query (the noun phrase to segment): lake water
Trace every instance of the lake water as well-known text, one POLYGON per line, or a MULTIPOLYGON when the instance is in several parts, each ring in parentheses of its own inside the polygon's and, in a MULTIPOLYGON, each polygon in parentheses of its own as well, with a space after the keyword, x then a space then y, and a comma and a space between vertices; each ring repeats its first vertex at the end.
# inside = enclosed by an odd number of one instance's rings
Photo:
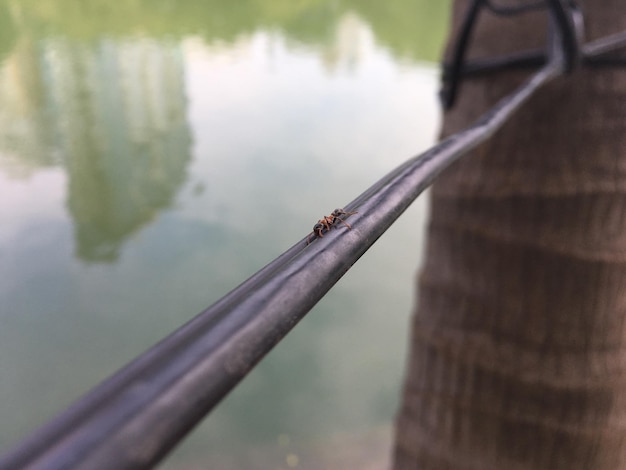
MULTIPOLYGON (((349 202, 390 169, 433 144, 439 124, 437 60, 447 25, 448 1, 266 0, 152 1, 0 0, 0 452, 4 451, 141 352, 207 307, 309 232, 318 218, 349 202)), ((311 312, 220 405, 160 467, 169 469, 320 468, 380 468, 387 461, 393 418, 399 402, 415 276, 420 262, 426 211, 425 199, 421 197, 311 312)))

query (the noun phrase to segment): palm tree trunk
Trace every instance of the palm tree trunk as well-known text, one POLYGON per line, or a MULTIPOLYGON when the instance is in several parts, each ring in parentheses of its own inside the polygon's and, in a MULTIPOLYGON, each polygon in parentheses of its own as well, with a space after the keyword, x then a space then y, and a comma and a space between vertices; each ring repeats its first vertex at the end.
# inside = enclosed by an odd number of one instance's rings
MULTIPOLYGON (((432 212, 426 262, 418 282, 418 301, 413 320, 410 352, 403 401, 397 420, 394 462, 396 469, 626 469, 626 68, 599 68, 581 70, 555 81, 543 90, 493 138, 440 177, 432 190, 432 212)), ((547 15, 539 12, 509 19, 482 14, 471 49, 473 55, 485 57, 544 44, 547 15)), ((445 116, 444 135, 462 129, 528 75, 528 71, 511 71, 465 81, 456 108, 445 116)), ((587 40, 626 30, 626 8, 622 0, 583 1, 587 40)), ((453 18, 456 30, 469 1, 458 0, 453 18)))

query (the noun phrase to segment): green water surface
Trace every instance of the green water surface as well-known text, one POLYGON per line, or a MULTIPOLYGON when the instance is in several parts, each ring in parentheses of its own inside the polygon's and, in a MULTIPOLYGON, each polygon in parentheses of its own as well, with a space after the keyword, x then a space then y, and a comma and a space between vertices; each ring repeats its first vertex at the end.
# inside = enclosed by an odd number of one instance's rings
MULTIPOLYGON (((128 361, 207 307, 309 232, 317 219, 346 204, 390 169, 434 143, 439 122, 437 65, 447 24, 448 0, 221 0, 189 1, 157 0, 0 0, 0 453, 9 448, 128 361)), ((426 206, 422 197, 189 438, 161 466, 170 469, 315 468, 365 468, 385 461, 401 387, 414 279, 420 261, 426 206)))

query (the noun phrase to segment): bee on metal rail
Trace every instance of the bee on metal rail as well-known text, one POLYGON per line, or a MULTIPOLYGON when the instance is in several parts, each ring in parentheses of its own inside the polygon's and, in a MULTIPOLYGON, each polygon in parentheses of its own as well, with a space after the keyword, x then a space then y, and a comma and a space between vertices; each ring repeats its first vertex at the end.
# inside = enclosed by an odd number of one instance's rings
POLYGON ((346 216, 352 215, 357 213, 356 211, 352 212, 347 212, 342 209, 337 208, 329 216, 325 216, 321 219, 314 225, 312 233, 307 237, 307 244, 309 244, 311 240, 310 239, 311 236, 317 236, 322 238, 324 233, 330 230, 334 226, 337 221, 339 221, 349 229, 352 227, 340 216, 346 216))

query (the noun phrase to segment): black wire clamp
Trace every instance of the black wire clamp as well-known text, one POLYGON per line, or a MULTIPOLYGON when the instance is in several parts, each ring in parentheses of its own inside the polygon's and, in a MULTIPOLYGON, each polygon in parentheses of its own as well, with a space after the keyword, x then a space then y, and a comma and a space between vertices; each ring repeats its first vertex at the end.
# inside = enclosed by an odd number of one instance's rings
MULTIPOLYGON (((522 3, 516 6, 503 6, 495 4, 492 0, 473 0, 468 9, 455 42, 452 48, 452 62, 448 65, 444 65, 443 86, 440 95, 444 109, 451 109, 455 104, 463 76, 515 67, 540 66, 545 64, 556 48, 562 52, 564 73, 570 73, 583 63, 585 49, 583 45, 584 37, 584 25, 582 13, 575 0, 545 0, 522 3), (550 26, 556 29, 556 35, 550 35, 550 39, 554 38, 561 44, 548 44, 547 51, 526 51, 503 57, 467 62, 466 56, 477 19, 483 8, 498 16, 513 16, 540 9, 547 10, 552 19, 550 26)), ((620 34, 620 42, 625 39, 620 34)))

